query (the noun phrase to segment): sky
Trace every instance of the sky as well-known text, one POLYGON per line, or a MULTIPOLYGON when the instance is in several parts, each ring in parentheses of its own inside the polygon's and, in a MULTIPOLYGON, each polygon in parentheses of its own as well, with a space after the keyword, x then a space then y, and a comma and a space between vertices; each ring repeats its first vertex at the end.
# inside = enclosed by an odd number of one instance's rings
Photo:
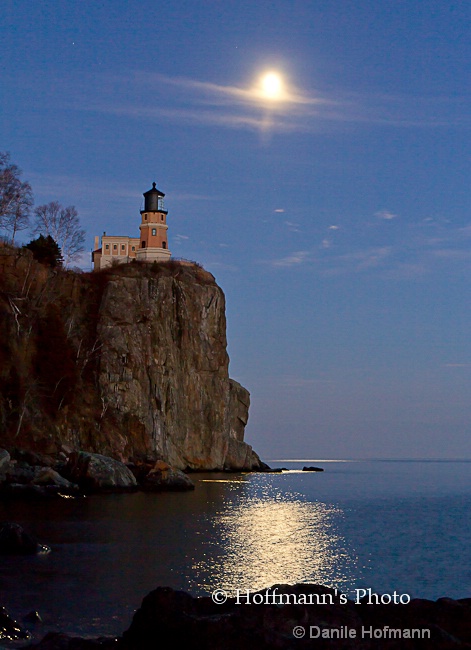
MULTIPOLYGON (((33 188, 36 206, 54 200, 77 208, 90 252, 95 234, 138 235, 142 195, 154 181, 165 196, 172 256, 198 261, 213 274, 226 294, 230 374, 250 391, 252 400, 246 438, 264 459, 387 458, 471 458, 471 233, 470 168, 471 92, 470 2, 462 1, 376 0, 219 1, 83 0, 2 1, 0 87, 0 151, 8 151, 33 188), (275 73, 279 89, 265 89, 265 74, 275 73)), ((81 266, 90 269, 88 251, 81 266)))

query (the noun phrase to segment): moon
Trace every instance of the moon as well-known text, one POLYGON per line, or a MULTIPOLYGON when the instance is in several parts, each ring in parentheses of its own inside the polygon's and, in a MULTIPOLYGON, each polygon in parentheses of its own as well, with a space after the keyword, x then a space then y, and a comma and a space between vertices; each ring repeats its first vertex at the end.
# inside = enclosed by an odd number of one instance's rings
POLYGON ((283 92, 283 84, 281 76, 275 72, 267 72, 261 79, 261 89, 264 96, 265 97, 272 100, 281 99, 283 92))

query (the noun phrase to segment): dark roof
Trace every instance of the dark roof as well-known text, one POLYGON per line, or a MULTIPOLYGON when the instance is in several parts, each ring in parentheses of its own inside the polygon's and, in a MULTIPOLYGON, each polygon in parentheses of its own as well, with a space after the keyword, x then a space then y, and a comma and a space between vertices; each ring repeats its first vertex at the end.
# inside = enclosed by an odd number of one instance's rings
POLYGON ((165 195, 165 194, 156 188, 156 184, 154 181, 151 189, 144 193, 143 194, 144 197, 152 193, 156 193, 160 196, 164 197, 165 195))

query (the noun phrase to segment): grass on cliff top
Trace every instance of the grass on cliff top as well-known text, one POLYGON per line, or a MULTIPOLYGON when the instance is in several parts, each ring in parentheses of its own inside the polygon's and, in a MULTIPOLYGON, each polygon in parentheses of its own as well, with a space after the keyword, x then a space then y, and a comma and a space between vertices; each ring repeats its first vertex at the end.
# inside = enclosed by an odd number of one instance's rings
POLYGON ((160 277, 174 277, 180 280, 190 279, 200 284, 214 284, 215 280, 214 276, 203 268, 198 262, 173 258, 167 261, 155 261, 151 263, 139 261, 134 261, 124 264, 112 264, 112 266, 96 271, 90 272, 94 276, 104 276, 109 279, 114 276, 119 277, 147 277, 151 278, 160 277))

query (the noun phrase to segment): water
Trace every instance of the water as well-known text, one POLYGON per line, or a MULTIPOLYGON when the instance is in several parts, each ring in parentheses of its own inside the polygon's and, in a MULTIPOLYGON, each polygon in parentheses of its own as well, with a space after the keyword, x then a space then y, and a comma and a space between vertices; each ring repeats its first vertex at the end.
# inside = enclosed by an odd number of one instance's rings
POLYGON ((471 529, 469 517, 471 502, 471 461, 327 461, 274 462, 290 470, 282 474, 196 474, 196 490, 191 493, 106 495, 79 500, 0 504, 0 520, 17 521, 54 548, 48 556, 0 558, 0 600, 18 620, 32 610, 38 610, 45 622, 36 635, 51 629, 91 636, 118 634, 128 627, 133 614, 145 595, 155 587, 165 585, 205 596, 218 587, 233 593, 237 589, 261 589, 277 583, 314 582, 333 586, 351 595, 354 589, 368 587, 381 593, 401 593, 433 599, 443 596, 462 598, 471 596, 471 529), (300 472, 303 465, 323 465, 324 473, 300 472))

